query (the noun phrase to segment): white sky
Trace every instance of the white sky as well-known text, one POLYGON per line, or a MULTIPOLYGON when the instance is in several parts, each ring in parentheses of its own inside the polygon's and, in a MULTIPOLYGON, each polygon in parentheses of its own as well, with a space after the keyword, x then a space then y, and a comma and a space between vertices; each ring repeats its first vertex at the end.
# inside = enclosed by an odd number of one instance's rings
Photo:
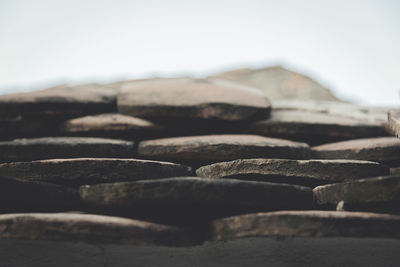
POLYGON ((349 98, 361 103, 379 105, 400 105, 400 0, 274 0, 248 0, 238 1, 198 0, 194 1, 162 0, 125 1, 119 0, 0 0, 0 93, 33 89, 64 81, 80 82, 96 80, 105 81, 126 78, 140 78, 155 74, 168 76, 185 73, 203 75, 227 69, 245 66, 261 66, 279 63, 286 67, 310 75, 334 90, 335 94, 349 98))

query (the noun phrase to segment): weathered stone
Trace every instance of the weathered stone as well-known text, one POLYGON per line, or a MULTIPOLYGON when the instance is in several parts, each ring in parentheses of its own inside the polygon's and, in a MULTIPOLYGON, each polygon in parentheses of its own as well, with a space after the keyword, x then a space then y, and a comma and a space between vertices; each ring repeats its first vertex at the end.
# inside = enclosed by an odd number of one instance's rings
POLYGON ((211 238, 215 240, 226 240, 250 237, 302 237, 306 238, 343 237, 382 238, 400 238, 400 216, 393 215, 357 212, 319 211, 278 211, 276 212, 249 214, 216 220, 211 223, 211 238))
POLYGON ((120 113, 133 116, 156 119, 200 119, 223 120, 233 121, 240 120, 254 120, 267 118, 269 114, 270 106, 268 99, 258 90, 233 83, 225 81, 198 79, 173 79, 171 80, 150 81, 132 84, 131 86, 125 86, 118 98, 118 109, 120 113))
POLYGON ((186 176, 191 175, 191 168, 183 165, 165 162, 131 159, 116 159, 94 158, 79 158, 75 159, 60 159, 42 160, 30 162, 17 162, 0 164, 0 176, 16 178, 33 181, 39 181, 66 185, 75 187, 80 185, 126 181, 130 181, 170 177, 186 176))
POLYGON ((396 176, 388 176, 373 178, 363 179, 341 183, 319 186, 314 188, 313 192, 318 205, 329 207, 334 207, 341 201, 343 201, 348 210, 368 210, 382 212, 400 212, 400 176, 396 176))
POLYGON ((77 190, 57 185, 47 183, 19 180, 21 179, 16 179, 0 177, 0 213, 9 212, 21 212, 44 211, 60 211, 71 210, 79 208, 80 198, 77 190))
POLYGON ((400 138, 400 110, 393 110, 388 113, 388 117, 389 125, 391 129, 396 136, 400 138))
POLYGON ((272 110, 270 119, 256 122, 249 127, 246 132, 268 136, 306 142, 310 144, 319 144, 350 139, 371 137, 384 136, 389 135, 380 123, 367 122, 359 119, 344 117, 337 115, 299 110, 272 110))
POLYGON ((104 243, 146 245, 172 245, 174 246, 194 244, 196 240, 179 228, 124 218, 87 214, 61 213, 22 213, 20 214, 6 214, 0 215, 0 239, 27 240, 47 240, 77 242, 94 243, 99 244, 104 243))
POLYGON ((169 138, 150 140, 140 142, 138 148, 138 155, 147 158, 181 162, 185 162, 196 165, 245 158, 285 158, 304 159, 309 158, 309 148, 307 144, 280 139, 270 138, 254 135, 206 135, 202 136, 196 136, 169 138))
POLYGON ((379 123, 385 126, 387 123, 387 114, 389 109, 384 107, 380 107, 362 106, 351 103, 342 102, 334 101, 310 100, 286 99, 288 100, 284 100, 274 101, 273 106, 274 110, 300 110, 312 112, 316 112, 340 116, 354 119, 372 123, 379 123))
POLYGON ((275 159, 242 159, 233 161, 217 163, 210 165, 204 166, 196 170, 197 176, 212 178, 216 177, 240 179, 245 180, 262 181, 293 184, 309 186, 314 186, 324 184, 357 179, 362 178, 389 174, 389 168, 378 163, 365 161, 345 160, 297 160, 275 159))
POLYGON ((175 224, 198 223, 214 218, 250 212, 286 209, 310 209, 312 204, 312 194, 309 188, 299 186, 261 182, 243 181, 232 179, 211 179, 195 177, 180 177, 132 182, 91 185, 87 185, 80 188, 81 197, 88 207, 96 211, 111 214, 117 214, 137 218, 141 218, 175 224))
POLYGON ((131 157, 135 154, 133 142, 118 140, 99 138, 61 137, 44 137, 42 138, 20 139, 16 139, 12 141, 6 141, 0 142, 0 162, 25 161, 56 158, 68 158, 91 157, 99 158, 116 157, 131 157))
POLYGON ((27 115, 31 116, 38 115, 44 115, 74 117, 90 114, 103 113, 116 111, 116 100, 117 90, 96 84, 73 86, 59 86, 43 90, 30 92, 5 95, 0 96, 0 116, 21 115, 27 115))
POLYGON ((159 136, 163 129, 161 126, 149 121, 142 119, 119 114, 102 114, 98 115, 91 115, 83 117, 71 119, 63 123, 61 127, 61 132, 64 134, 78 136, 89 136, 122 138, 127 139, 148 138, 154 136, 159 136))
POLYGON ((351 159, 375 161, 387 164, 391 166, 400 166, 400 140, 394 137, 380 137, 376 138, 357 139, 333 143, 312 147, 313 157, 323 159, 351 159))
POLYGON ((274 66, 258 69, 239 69, 221 73, 212 77, 215 77, 234 81, 253 86, 262 90, 273 101, 280 99, 307 99, 327 100, 338 101, 338 99, 332 94, 330 90, 305 75, 288 70, 280 66, 274 66))

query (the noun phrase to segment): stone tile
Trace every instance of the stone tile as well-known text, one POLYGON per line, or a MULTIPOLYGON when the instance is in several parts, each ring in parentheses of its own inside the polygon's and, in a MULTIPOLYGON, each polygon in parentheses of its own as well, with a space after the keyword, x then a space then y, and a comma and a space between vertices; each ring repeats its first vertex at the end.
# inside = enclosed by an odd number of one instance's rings
POLYGON ((107 114, 91 115, 78 118, 74 118, 64 122, 61 126, 61 133, 65 135, 82 136, 105 137, 131 139, 129 140, 140 138, 147 138, 155 136, 160 136, 163 130, 163 127, 147 120, 115 113, 111 113, 107 114))
POLYGON ((383 212, 400 212, 400 176, 396 175, 394 176, 388 176, 364 179, 341 183, 319 186, 313 189, 314 196, 317 204, 324 207, 332 208, 336 206, 339 202, 343 201, 342 205, 344 210, 361 210, 383 212))
POLYGON ((80 207, 80 199, 78 191, 75 189, 47 183, 40 182, 26 181, 18 179, 0 177, 0 213, 9 212, 26 212, 49 211, 60 211, 73 210, 80 207))
POLYGON ((138 148, 138 155, 147 158, 180 162, 186 162, 194 165, 224 161, 245 158, 284 158, 305 159, 309 158, 309 148, 307 144, 280 139, 270 138, 254 135, 205 135, 203 136, 196 136, 169 138, 150 140, 140 142, 138 148))
POLYGON ((301 110, 305 111, 322 113, 341 116, 354 119, 372 123, 379 123, 385 126, 387 123, 387 114, 389 110, 388 108, 384 107, 362 106, 351 103, 334 101, 318 100, 290 99, 283 99, 278 101, 274 101, 273 106, 274 109, 283 110, 301 110))
POLYGON ((351 180, 362 178, 389 174, 389 168, 378 163, 365 161, 349 160, 297 160, 275 159, 241 159, 235 161, 215 163, 215 164, 204 166, 196 170, 197 176, 212 178, 216 177, 229 178, 233 178, 242 180, 265 181, 269 182, 295 184, 314 187, 313 186, 351 180))
POLYGON ((32 181, 39 181, 76 187, 81 185, 127 181, 131 181, 170 177, 187 176, 192 174, 191 168, 187 166, 166 162, 132 159, 89 158, 78 158, 74 159, 59 159, 43 160, 28 162, 17 162, 0 164, 0 176, 16 178, 32 181))
POLYGON ((325 100, 338 101, 338 100, 329 89, 308 77, 302 74, 291 71, 279 66, 274 66, 258 69, 250 69, 246 68, 233 70, 217 74, 211 77, 215 77, 229 80, 253 86, 263 91, 271 100, 275 101, 281 99, 307 99, 325 100))
POLYGON ((360 212, 313 211, 279 211, 275 212, 249 214, 226 218, 213 221, 210 227, 210 235, 213 240, 227 240, 250 237, 288 237, 292 238, 297 237, 309 238, 340 237, 385 238, 400 238, 400 216, 396 215, 380 214, 360 212))
POLYGON ((27 240, 46 240, 76 242, 103 244, 124 244, 147 245, 160 245, 169 246, 192 245, 197 241, 187 233, 176 227, 163 225, 117 217, 88 214, 60 213, 22 213, 18 214, 6 214, 0 215, 0 239, 27 240))
POLYGON ((233 121, 242 120, 254 120, 267 118, 269 114, 270 106, 268 99, 258 90, 241 85, 225 81, 198 79, 172 79, 170 80, 160 80, 140 82, 129 86, 124 86, 122 92, 118 97, 118 109, 120 113, 133 116, 147 118, 168 120, 185 119, 204 119, 233 121))
POLYGON ((394 137, 380 137, 376 138, 372 138, 358 139, 339 142, 326 144, 318 146, 312 147, 313 157, 324 159, 351 159, 375 161, 387 164, 391 166, 400 166, 400 140, 394 137))
POLYGON ((276 110, 272 110, 270 119, 255 122, 245 131, 250 133, 263 135, 271 137, 276 137, 305 142, 314 145, 343 140, 370 137, 385 136, 389 135, 381 123, 373 122, 369 122, 359 119, 345 117, 338 115, 300 110, 276 110))
POLYGON ((390 110, 388 114, 388 119, 389 125, 391 129, 396 136, 400 138, 400 110, 390 110))
POLYGON ((197 224, 215 218, 244 213, 259 211, 266 211, 284 209, 310 209, 312 204, 312 196, 310 188, 291 185, 237 180, 233 179, 211 179, 195 177, 181 177, 131 182, 81 186, 80 191, 81 197, 91 211, 109 214, 117 214, 130 217, 175 224, 197 224))
POLYGON ((68 158, 91 157, 101 158, 114 157, 131 157, 135 155, 134 144, 135 143, 127 141, 110 139, 98 138, 70 137, 42 137, 44 138, 17 139, 10 141, 6 141, 0 142, 0 162, 26 161, 56 158, 68 158))
POLYGON ((115 89, 95 84, 86 84, 88 85, 70 86, 59 86, 43 90, 30 92, 4 95, 0 96, 0 116, 21 115, 27 115, 31 116, 38 115, 48 115, 55 116, 76 117, 89 114, 104 113, 116 111, 116 98, 117 92, 115 89))

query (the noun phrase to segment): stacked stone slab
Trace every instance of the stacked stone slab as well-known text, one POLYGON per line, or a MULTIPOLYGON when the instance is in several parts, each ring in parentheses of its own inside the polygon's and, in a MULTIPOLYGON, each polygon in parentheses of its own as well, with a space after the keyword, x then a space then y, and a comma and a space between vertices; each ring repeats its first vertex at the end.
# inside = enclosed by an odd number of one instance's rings
MULTIPOLYGON (((0 139, 0 171, 0 251, 15 257, 1 257, 6 266, 27 266, 39 250, 77 257, 88 266, 104 264, 108 261, 133 265, 191 266, 201 264, 214 266, 264 265, 272 260, 278 265, 293 265, 294 257, 305 266, 322 266, 327 258, 337 265, 349 265, 339 252, 352 251, 357 258, 363 256, 363 266, 398 263, 400 240, 400 177, 397 172, 400 165, 400 140, 388 135, 392 132, 398 135, 398 111, 390 112, 388 123, 386 111, 339 102, 329 94, 323 94, 322 101, 293 99, 302 89, 285 102, 284 93, 274 96, 272 107, 266 94, 252 87, 267 70, 261 70, 253 75, 246 70, 239 80, 227 74, 206 79, 162 79, 127 82, 120 88, 95 84, 71 87, 61 86, 37 92, 0 96, 0 139), (376 246, 384 259, 376 260, 373 256, 376 246), (15 256, 16 247, 23 248, 20 257, 15 256), (250 75, 252 83, 240 82, 250 75), (331 251, 328 258, 323 251, 331 251), (92 257, 89 264, 85 257, 92 257), (315 253, 308 257, 310 249, 315 253)), ((57 263, 57 256, 48 256, 48 262, 57 263)), ((272 90, 270 85, 265 85, 264 91, 272 90)))

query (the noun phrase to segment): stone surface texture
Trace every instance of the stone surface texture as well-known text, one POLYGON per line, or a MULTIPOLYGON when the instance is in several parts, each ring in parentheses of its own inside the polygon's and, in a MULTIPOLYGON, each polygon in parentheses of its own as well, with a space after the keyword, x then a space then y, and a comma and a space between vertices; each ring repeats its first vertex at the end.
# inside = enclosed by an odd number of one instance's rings
POLYGON ((128 115, 147 118, 182 119, 212 119, 233 121, 238 120, 252 120, 269 117, 270 104, 268 100, 262 93, 255 89, 224 81, 199 79, 172 79, 174 80, 147 81, 124 87, 121 94, 118 97, 118 109, 120 113, 128 115))
POLYGON ((168 138, 144 141, 140 142, 138 148, 138 155, 147 158, 155 158, 169 161, 198 162, 202 163, 224 161, 245 158, 285 158, 304 159, 309 158, 309 148, 307 144, 280 139, 270 138, 254 135, 206 135, 202 136, 196 136, 168 138))
POLYGON ((81 197, 88 206, 106 213, 122 213, 126 216, 142 216, 148 219, 178 224, 185 223, 198 223, 214 218, 257 211, 264 211, 284 209, 310 209, 312 204, 312 197, 311 190, 305 187, 290 185, 237 180, 233 179, 211 179, 195 177, 181 177, 177 178, 158 179, 142 181, 107 184, 90 185, 80 187, 81 197))
POLYGON ((225 240, 249 237, 261 236, 268 237, 301 237, 308 238, 312 237, 316 238, 329 237, 373 237, 400 238, 400 216, 359 212, 313 211, 276 211, 278 212, 260 213, 232 217, 216 220, 211 223, 211 235, 213 240, 225 240))
POLYGON ((312 148, 314 158, 335 159, 348 159, 367 160, 381 162, 391 165, 398 166, 400 163, 400 140, 394 137, 380 137, 376 138, 368 138, 351 140, 321 145, 312 148))
POLYGON ((267 181, 271 182, 307 185, 314 185, 338 182, 383 175, 388 175, 390 172, 389 168, 380 164, 374 162, 351 160, 298 160, 276 159, 245 159, 226 162, 222 162, 204 166, 196 170, 196 174, 202 177, 206 177, 210 178, 217 177, 229 177, 239 179, 250 180, 267 181))
POLYGON ((28 162, 16 162, 0 164, 0 176, 16 178, 32 181, 38 181, 66 185, 76 187, 82 185, 104 183, 141 180, 170 177, 186 176, 191 175, 192 171, 190 167, 182 165, 166 162, 144 160, 132 159, 91 158, 77 158, 75 159, 57 159, 43 160, 28 162))
POLYGON ((391 129, 396 136, 400 138, 400 110, 393 110, 388 113, 388 117, 389 125, 391 129))
POLYGON ((324 100, 339 101, 331 92, 331 91, 319 83, 304 75, 291 71, 279 66, 258 69, 239 69, 220 73, 211 77, 220 78, 242 83, 248 85, 253 86, 260 89, 273 101, 281 99, 311 99, 324 100))
POLYGON ((27 213, 7 214, 0 215, 0 239, 48 240, 66 241, 96 243, 104 243, 146 245, 159 245, 170 246, 189 245, 194 244, 195 240, 190 240, 190 235, 175 227, 134 220, 125 218, 87 214, 65 213, 37 213, 33 214, 27 213))
POLYGON ((135 156, 134 143, 129 141, 100 138, 68 137, 42 137, 44 138, 18 139, 7 141, 0 142, 0 162, 26 161, 56 158, 68 158, 91 157, 101 158, 114 157, 119 157, 123 158, 135 156))

